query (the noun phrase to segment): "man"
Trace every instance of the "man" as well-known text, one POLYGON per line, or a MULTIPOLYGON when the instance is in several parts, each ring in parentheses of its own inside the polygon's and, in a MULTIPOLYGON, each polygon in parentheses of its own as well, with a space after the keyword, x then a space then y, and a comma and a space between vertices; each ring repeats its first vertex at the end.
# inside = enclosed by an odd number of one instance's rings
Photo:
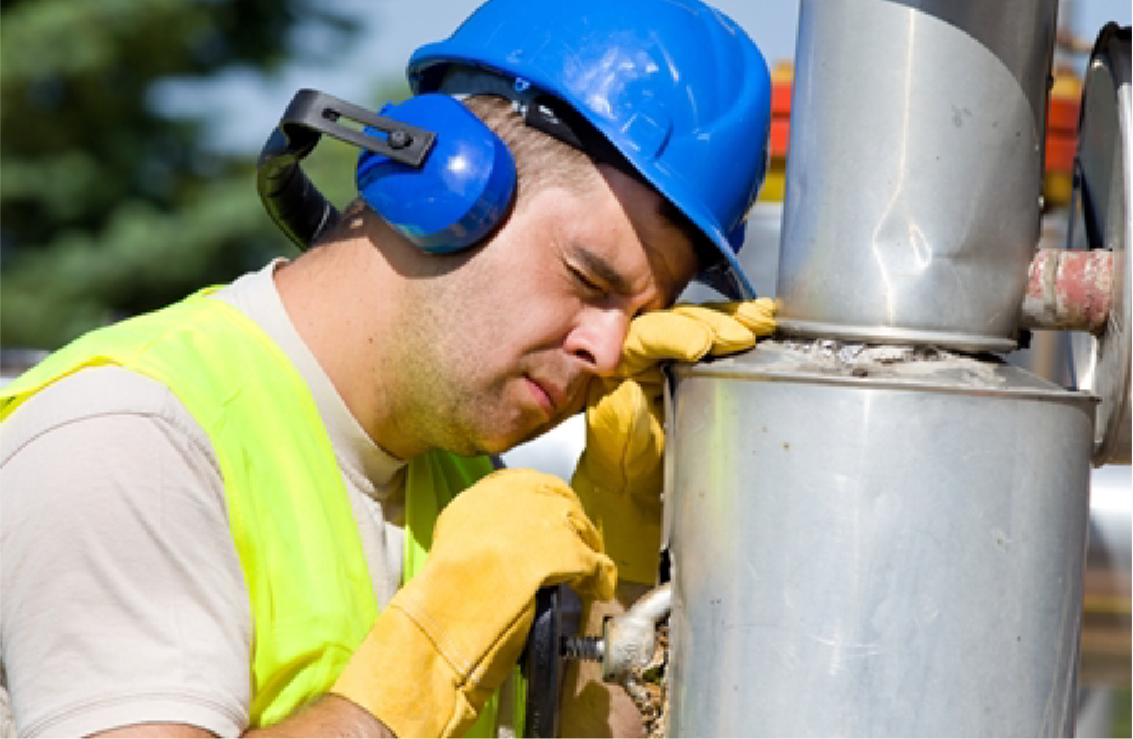
MULTIPOLYGON (((772 325, 766 301, 666 311, 694 275, 709 276, 734 297, 751 297, 733 250, 762 177, 769 101, 766 65, 744 32, 695 0, 567 3, 491 0, 446 41, 419 49, 408 68, 414 93, 453 96, 500 138, 514 163, 515 193, 474 242, 442 250, 396 216, 369 184, 317 246, 290 263, 280 260, 225 287, 86 336, 23 376, 3 393, 3 505, 0 640, 19 733, 178 736, 238 735, 491 735, 516 729, 521 702, 513 677, 539 588, 565 582, 586 598, 609 602, 620 571, 622 598, 655 580, 658 547, 660 455, 658 362, 744 349, 772 325), (589 443, 572 488, 551 476, 524 470, 493 471, 489 457, 551 428, 587 405, 589 443)), ((626 697, 579 689, 586 727, 622 731, 603 716, 626 697)), ((374 161, 360 159, 360 184, 374 161)))

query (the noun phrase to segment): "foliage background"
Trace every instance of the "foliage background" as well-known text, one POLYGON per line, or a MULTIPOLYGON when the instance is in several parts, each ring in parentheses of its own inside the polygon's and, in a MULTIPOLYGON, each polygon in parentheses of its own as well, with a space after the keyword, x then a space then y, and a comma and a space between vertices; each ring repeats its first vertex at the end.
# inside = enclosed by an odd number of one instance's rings
MULTIPOLYGON (((208 115, 170 117, 155 104, 157 87, 170 80, 210 80, 234 69, 270 77, 303 52, 294 41, 297 28, 319 26, 340 48, 358 41, 359 25, 343 11, 315 0, 6 0, 0 4, 0 314, 0 344, 53 349, 95 326, 169 303, 207 284, 227 281, 277 256, 297 253, 265 214, 255 189, 254 152, 227 153, 210 146, 208 115)), ((335 203, 345 203, 353 196, 353 148, 328 139, 305 162, 305 170, 335 203)), ((366 105, 407 95, 403 82, 375 80, 373 99, 352 101, 366 105)))

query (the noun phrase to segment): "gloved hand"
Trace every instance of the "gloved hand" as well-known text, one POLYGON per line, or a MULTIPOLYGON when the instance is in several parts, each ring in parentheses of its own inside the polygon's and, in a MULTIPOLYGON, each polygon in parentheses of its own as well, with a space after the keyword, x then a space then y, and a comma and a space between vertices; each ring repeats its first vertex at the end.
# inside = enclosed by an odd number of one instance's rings
POLYGON ((463 733, 518 660, 534 616, 534 598, 538 588, 567 582, 580 596, 606 600, 612 597, 617 576, 612 561, 602 553, 601 537, 586 517, 574 492, 557 477, 529 470, 503 470, 487 476, 460 494, 440 513, 434 531, 433 546, 421 572, 393 597, 331 690, 368 710, 399 737, 453 736, 463 733))
POLYGON ((708 355, 718 356, 751 348, 759 337, 773 333, 775 305, 769 298, 749 301, 702 305, 679 305, 671 309, 643 314, 631 322, 616 376, 592 380, 586 411, 587 442, 571 481, 589 516, 602 533, 607 553, 614 559, 621 579, 652 585, 656 579, 662 519, 660 495, 662 487, 664 378, 658 363, 668 360, 695 362, 708 355))

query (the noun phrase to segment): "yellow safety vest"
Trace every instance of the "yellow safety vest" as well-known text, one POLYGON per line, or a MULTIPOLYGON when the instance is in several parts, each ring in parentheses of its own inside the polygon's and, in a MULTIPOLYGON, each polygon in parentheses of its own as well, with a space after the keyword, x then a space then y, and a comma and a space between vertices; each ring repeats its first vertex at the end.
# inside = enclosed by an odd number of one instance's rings
MULTIPOLYGON (((6 419, 25 399, 53 382, 88 367, 118 365, 161 382, 175 394, 210 438, 224 482, 231 531, 249 592, 253 624, 251 729, 276 724, 308 701, 328 691, 379 613, 355 521, 329 437, 308 387, 285 354, 253 321, 224 301, 209 297, 212 287, 164 309, 91 332, 52 355, 0 391, 0 420, 6 419)), ((405 580, 418 572, 431 545, 434 520, 451 498, 493 469, 488 457, 464 458, 436 450, 411 461, 407 470, 405 580)), ((496 724, 494 697, 466 736, 493 736, 496 724)), ((522 733, 522 689, 516 707, 516 728, 522 733)))

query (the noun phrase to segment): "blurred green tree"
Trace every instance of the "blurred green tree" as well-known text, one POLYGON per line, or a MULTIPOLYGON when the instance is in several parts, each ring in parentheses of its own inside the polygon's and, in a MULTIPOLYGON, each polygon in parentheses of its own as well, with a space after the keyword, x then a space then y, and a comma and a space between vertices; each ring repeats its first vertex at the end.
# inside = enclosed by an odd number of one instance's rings
MULTIPOLYGON (((208 121, 202 118, 170 118, 152 105, 154 86, 166 79, 209 79, 234 68, 268 76, 296 53, 290 38, 301 24, 319 24, 342 45, 357 35, 358 25, 335 6, 311 0, 3 0, 0 7, 0 344, 53 349, 97 325, 167 304, 204 285, 226 281, 277 256, 297 253, 265 214, 255 191, 254 156, 221 153, 207 146, 208 121)), ((333 202, 342 204, 352 196, 353 149, 324 141, 304 166, 333 202)))

